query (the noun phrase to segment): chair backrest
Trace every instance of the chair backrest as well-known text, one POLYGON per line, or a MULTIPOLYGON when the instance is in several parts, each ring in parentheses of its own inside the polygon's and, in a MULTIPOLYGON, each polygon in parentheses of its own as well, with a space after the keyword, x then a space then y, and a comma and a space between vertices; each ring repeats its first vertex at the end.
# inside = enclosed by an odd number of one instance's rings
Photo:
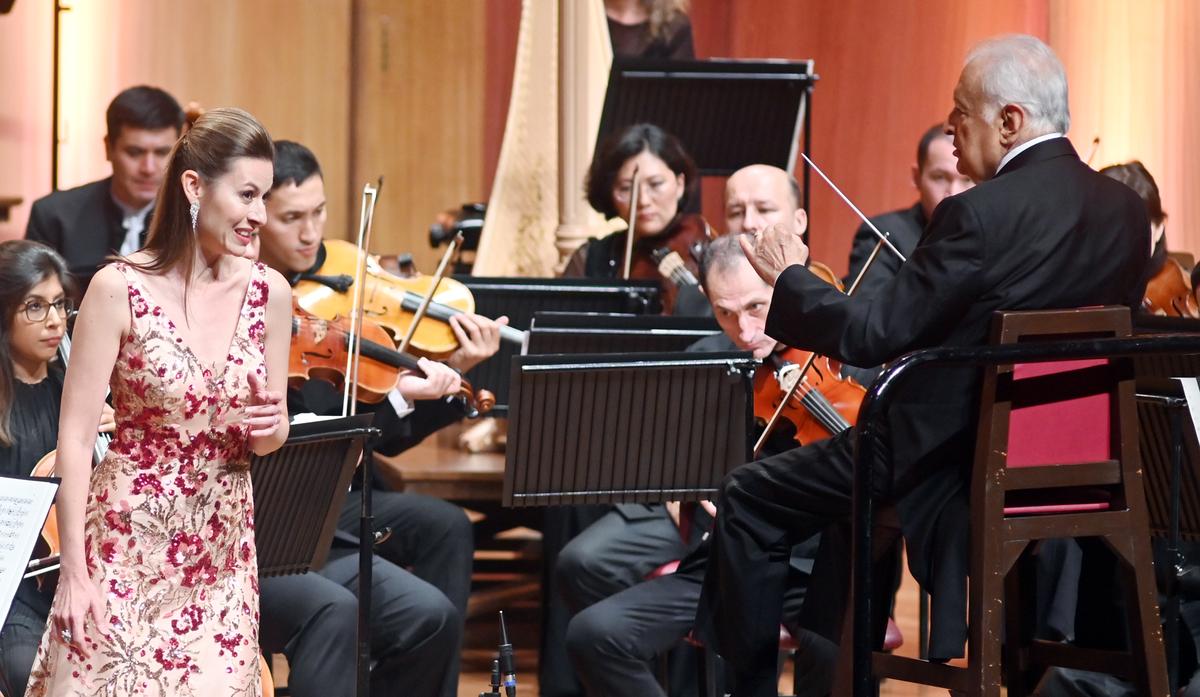
MULTIPOLYGON (((1084 511, 1123 506, 1125 469, 1137 467, 1136 417, 1131 365, 1124 359, 1098 359, 1019 364, 986 368, 983 382, 973 497, 1002 493, 1006 514, 1042 514, 1084 511)), ((993 323, 993 343, 1010 343, 1127 336, 1132 332, 1128 308, 1105 307, 1068 310, 997 313, 993 323)))

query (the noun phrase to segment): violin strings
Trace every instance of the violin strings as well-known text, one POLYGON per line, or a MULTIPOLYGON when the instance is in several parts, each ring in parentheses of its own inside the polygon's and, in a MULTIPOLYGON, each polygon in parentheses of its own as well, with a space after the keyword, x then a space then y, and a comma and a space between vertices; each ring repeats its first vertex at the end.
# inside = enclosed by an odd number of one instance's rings
POLYGON ((811 388, 804 392, 801 398, 801 402, 805 407, 826 429, 835 434, 847 429, 850 425, 819 390, 811 388))

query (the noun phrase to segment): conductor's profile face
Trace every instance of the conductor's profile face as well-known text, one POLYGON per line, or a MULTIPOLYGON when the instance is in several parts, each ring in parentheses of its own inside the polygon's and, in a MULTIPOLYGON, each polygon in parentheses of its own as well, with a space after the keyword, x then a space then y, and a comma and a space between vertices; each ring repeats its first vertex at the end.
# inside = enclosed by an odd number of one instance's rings
POLYGON ((998 110, 987 102, 980 83, 979 68, 973 63, 965 66, 954 91, 954 106, 947 120, 947 134, 952 136, 958 171, 977 183, 989 179, 995 175, 1005 151, 1000 138, 1001 121, 998 110))

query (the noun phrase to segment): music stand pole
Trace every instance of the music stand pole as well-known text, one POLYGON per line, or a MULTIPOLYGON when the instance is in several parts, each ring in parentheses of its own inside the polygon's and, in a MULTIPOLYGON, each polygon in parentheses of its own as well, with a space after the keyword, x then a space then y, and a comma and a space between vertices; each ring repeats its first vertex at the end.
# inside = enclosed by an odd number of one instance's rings
POLYGON ((370 621, 374 528, 372 506, 373 458, 373 438, 367 438, 364 444, 360 469, 361 475, 361 504, 359 534, 358 616, 357 639, 358 646, 357 657, 356 693, 358 697, 370 697, 371 632, 370 621))

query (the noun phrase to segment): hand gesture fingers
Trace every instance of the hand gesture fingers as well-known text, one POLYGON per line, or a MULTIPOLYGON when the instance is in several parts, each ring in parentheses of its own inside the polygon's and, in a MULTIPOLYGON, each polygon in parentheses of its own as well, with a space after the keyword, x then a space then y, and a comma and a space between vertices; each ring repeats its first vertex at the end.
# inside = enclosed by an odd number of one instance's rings
POLYGON ((108 433, 114 432, 116 428, 115 413, 111 406, 105 404, 103 407, 100 421, 98 431, 108 433))

